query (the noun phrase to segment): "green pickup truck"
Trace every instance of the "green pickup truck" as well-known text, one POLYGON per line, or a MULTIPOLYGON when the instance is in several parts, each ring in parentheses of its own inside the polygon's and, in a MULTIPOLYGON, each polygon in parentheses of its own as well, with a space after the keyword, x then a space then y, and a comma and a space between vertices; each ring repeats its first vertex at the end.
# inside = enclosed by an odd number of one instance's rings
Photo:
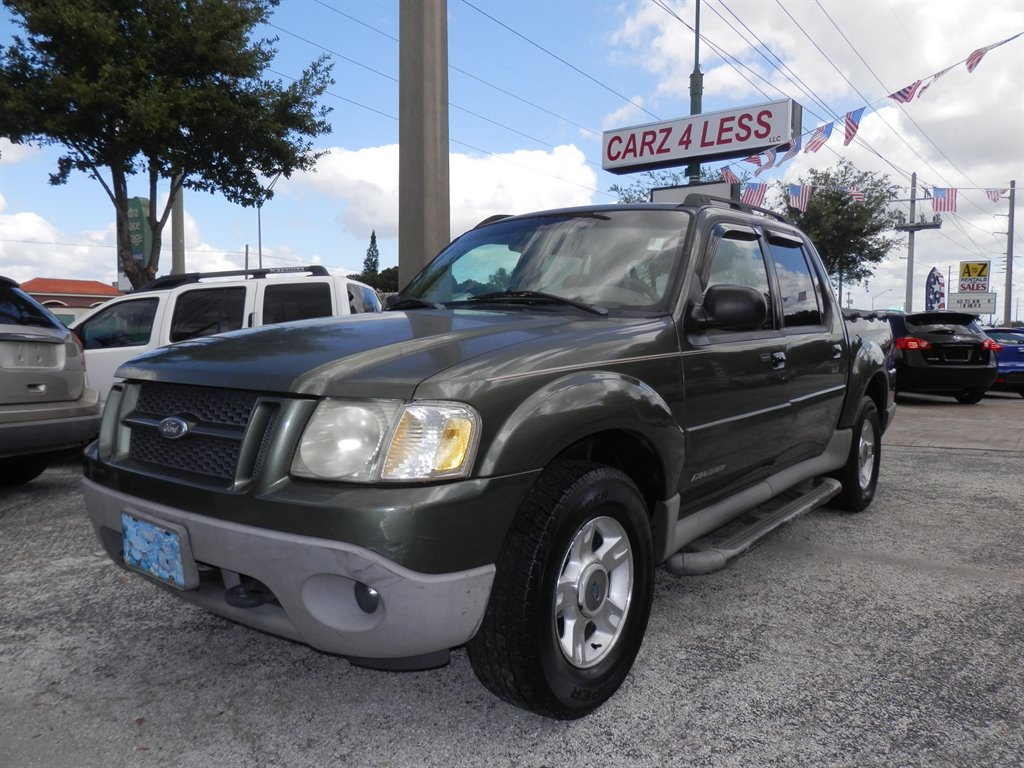
POLYGON ((147 353, 123 365, 106 404, 100 436, 87 450, 84 491, 89 516, 110 558, 219 616, 379 669, 426 669, 447 663, 451 649, 463 646, 483 685, 515 705, 555 718, 581 717, 614 694, 632 667, 649 619, 656 565, 680 574, 710 572, 753 546, 767 531, 826 502, 853 512, 867 507, 876 491, 882 433, 893 417, 892 335, 884 318, 840 311, 812 243, 785 218, 729 200, 692 195, 685 203, 595 206, 488 219, 450 244, 380 314, 302 321, 197 339, 147 353))

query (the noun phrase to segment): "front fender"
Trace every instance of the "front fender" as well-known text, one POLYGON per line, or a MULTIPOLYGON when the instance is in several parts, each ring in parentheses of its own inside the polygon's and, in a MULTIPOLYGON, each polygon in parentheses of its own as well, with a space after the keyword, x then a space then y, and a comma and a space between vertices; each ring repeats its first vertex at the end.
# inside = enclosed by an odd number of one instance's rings
POLYGON ((840 427, 851 427, 858 416, 861 400, 866 394, 875 399, 881 413, 885 412, 893 397, 892 379, 890 362, 892 346, 891 333, 886 333, 877 341, 861 335, 851 336, 851 359, 846 401, 839 422, 840 427))
POLYGON ((651 445, 665 469, 666 486, 662 494, 664 498, 675 492, 683 456, 683 436, 667 403, 653 388, 636 378, 608 371, 587 371, 573 373, 549 382, 527 398, 513 411, 499 428, 480 463, 480 471, 483 476, 509 474, 543 467, 568 447, 591 435, 611 431, 624 431, 637 435, 651 445))

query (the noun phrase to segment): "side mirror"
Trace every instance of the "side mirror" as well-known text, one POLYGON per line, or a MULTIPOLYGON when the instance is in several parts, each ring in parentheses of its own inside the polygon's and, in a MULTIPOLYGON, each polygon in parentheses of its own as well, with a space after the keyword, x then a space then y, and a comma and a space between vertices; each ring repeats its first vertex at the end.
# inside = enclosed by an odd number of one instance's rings
POLYGON ((729 284, 716 284, 708 288, 704 295, 702 304, 694 307, 690 314, 690 319, 696 329, 758 330, 763 326, 767 317, 767 305, 764 295, 752 287, 729 284))

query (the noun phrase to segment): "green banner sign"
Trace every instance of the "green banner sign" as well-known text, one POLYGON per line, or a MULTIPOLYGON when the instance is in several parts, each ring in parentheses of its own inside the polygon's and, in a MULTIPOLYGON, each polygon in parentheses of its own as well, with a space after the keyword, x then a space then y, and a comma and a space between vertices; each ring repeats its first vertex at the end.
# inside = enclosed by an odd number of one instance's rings
POLYGON ((128 199, 127 216, 127 225, 133 260, 141 266, 146 263, 151 244, 151 230, 148 223, 149 207, 149 200, 141 197, 136 197, 128 199))

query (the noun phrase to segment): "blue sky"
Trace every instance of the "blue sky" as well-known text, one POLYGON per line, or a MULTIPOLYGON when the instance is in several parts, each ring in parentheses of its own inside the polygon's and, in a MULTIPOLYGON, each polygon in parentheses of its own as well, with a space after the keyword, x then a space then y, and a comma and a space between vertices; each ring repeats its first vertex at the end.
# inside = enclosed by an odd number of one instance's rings
MULTIPOLYGON (((972 51, 1024 31, 1024 3, 1019 0, 787 2, 708 0, 702 3, 701 63, 705 76, 705 112, 791 97, 805 106, 803 130, 867 105, 856 142, 843 148, 840 125, 822 151, 802 154, 760 178, 796 182, 802 172, 834 166, 842 156, 863 169, 888 173, 894 184, 909 186, 909 173, 916 170, 921 185, 959 189, 958 212, 946 215, 943 229, 917 234, 914 277, 915 309, 923 308, 924 278, 933 266, 955 278, 959 261, 990 260, 1002 308, 1006 237, 1007 200, 992 204, 983 190, 1018 183, 1016 230, 1024 231, 1024 37, 990 50, 972 74, 962 63, 972 51), (955 65, 921 97, 900 108, 887 94, 955 65)), ((689 114, 689 77, 693 61, 693 2, 638 0, 605 3, 599 0, 449 0, 448 9, 452 236, 494 213, 516 213, 556 206, 614 202, 609 186, 630 180, 601 171, 601 131, 689 114)), ((335 56, 334 83, 325 97, 334 131, 316 142, 327 153, 314 173, 280 180, 261 214, 264 266, 320 263, 341 271, 360 270, 372 229, 377 232, 382 268, 397 264, 399 3, 395 0, 283 0, 263 34, 279 37, 273 71, 287 79, 325 51, 335 56)), ((98 183, 79 174, 61 188, 48 185, 57 151, 15 146, 0 138, 0 272, 23 281, 38 276, 114 281, 113 209, 98 183)), ((231 269, 242 265, 246 243, 256 264, 257 213, 206 194, 186 193, 186 269, 231 269)), ((907 248, 902 245, 853 297, 857 306, 903 306, 907 248)), ((1018 234, 1014 244, 1017 317, 1024 319, 1024 237, 1018 234)), ((0 9, 0 43, 16 32, 6 9, 0 9)), ((169 236, 162 259, 163 272, 170 267, 169 236)), ((131 191, 146 194, 142 180, 131 191)), ((753 167, 732 160, 737 171, 753 167)))

